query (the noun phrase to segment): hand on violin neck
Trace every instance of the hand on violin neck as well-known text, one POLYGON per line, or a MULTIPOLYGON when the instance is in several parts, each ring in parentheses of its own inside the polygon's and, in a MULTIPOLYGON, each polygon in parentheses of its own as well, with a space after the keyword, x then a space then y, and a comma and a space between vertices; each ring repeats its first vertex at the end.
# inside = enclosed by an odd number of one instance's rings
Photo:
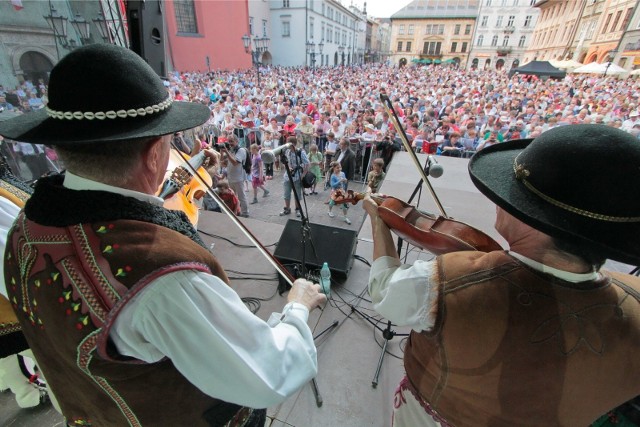
POLYGON ((315 308, 326 302, 326 297, 321 291, 320 285, 311 282, 305 279, 297 279, 290 290, 287 298, 289 302, 294 302, 299 303, 307 307, 310 312, 315 308))
POLYGON ((371 196, 371 189, 368 187, 363 200, 363 205, 362 205, 364 209, 369 215, 373 224, 376 220, 377 221, 379 216, 378 211, 378 205, 375 200, 371 196))

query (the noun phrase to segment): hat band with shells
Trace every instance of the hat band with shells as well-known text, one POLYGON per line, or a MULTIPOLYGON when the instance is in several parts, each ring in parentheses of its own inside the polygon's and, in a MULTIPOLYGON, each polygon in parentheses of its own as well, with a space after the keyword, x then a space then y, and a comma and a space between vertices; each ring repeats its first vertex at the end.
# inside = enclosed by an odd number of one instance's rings
POLYGON ((144 117, 145 116, 155 114, 163 111, 170 107, 173 101, 169 96, 163 102, 149 106, 126 110, 122 109, 117 111, 111 110, 106 112, 58 111, 47 107, 46 111, 48 116, 55 119, 70 120, 101 120, 108 119, 144 117))
POLYGON ((516 179, 524 184, 526 188, 544 200, 555 206, 570 212, 587 217, 598 220, 623 223, 640 222, 640 217, 620 217, 591 212, 567 204, 553 198, 545 194, 532 185, 527 179, 531 172, 522 164, 518 163, 519 154, 514 160, 513 168, 516 179))

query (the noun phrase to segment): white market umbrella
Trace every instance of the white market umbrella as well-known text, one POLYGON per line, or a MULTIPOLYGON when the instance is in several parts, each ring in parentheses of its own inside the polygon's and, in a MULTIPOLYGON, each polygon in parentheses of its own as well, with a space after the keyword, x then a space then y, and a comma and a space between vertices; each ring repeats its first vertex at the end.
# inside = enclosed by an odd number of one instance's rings
POLYGON ((596 74, 603 74, 606 66, 605 64, 600 64, 596 62, 592 62, 590 63, 577 68, 572 71, 573 73, 596 74))
POLYGON ((583 64, 579 62, 572 59, 568 60, 558 61, 557 65, 553 64, 558 68, 568 70, 570 70, 578 68, 583 66, 583 64))
POLYGON ((628 74, 633 75, 640 75, 640 69, 637 69, 632 71, 628 74))
POLYGON ((602 74, 606 73, 608 75, 618 75, 622 74, 627 73, 627 70, 613 63, 607 62, 600 64, 593 62, 580 67, 572 71, 573 73, 602 74))

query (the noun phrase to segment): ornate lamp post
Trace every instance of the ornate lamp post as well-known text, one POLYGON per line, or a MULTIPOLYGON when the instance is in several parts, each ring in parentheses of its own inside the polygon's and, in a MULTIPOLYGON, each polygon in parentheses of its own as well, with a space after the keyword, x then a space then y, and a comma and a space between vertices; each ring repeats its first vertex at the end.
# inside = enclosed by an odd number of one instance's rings
POLYGON ((263 53, 267 51, 269 44, 270 40, 268 37, 264 37, 260 38, 256 36, 252 41, 249 35, 245 34, 242 38, 243 43, 246 53, 250 53, 252 57, 252 64, 256 67, 256 71, 258 83, 258 87, 261 85, 260 80, 260 70, 259 68, 262 63, 261 61, 263 53))
POLYGON ((319 55, 321 56, 321 64, 322 62, 322 57, 324 45, 324 40, 320 40, 322 41, 318 44, 319 55))
POLYGON ((610 50, 608 54, 608 60, 607 65, 603 74, 603 77, 606 77, 607 73, 608 70, 615 56, 618 52, 616 49, 612 49, 614 50, 610 50))
POLYGON ((100 33, 100 35, 104 42, 110 42, 110 32, 108 22, 105 18, 101 10, 98 15, 98 18, 94 18, 93 21, 97 27, 100 33))
POLYGON ((75 18, 69 21, 73 26, 80 38, 81 42, 83 45, 87 44, 90 38, 90 23, 83 17, 78 13, 76 13, 75 18))
POLYGON ((308 40, 306 43, 306 53, 310 56, 309 63, 312 69, 314 68, 315 62, 315 54, 316 56, 315 48, 315 44, 312 40, 308 40))
POLYGON ((53 5, 50 8, 50 14, 43 17, 54 32, 55 37, 61 46, 66 47, 70 46, 67 39, 67 24, 68 18, 63 16, 59 14, 53 5))

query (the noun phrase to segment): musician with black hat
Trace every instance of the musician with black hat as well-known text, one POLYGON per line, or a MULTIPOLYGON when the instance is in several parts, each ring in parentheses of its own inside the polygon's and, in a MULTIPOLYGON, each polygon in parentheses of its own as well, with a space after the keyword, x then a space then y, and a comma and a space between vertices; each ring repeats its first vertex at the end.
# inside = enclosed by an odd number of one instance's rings
MULTIPOLYGON (((251 313, 231 287, 224 269, 207 249, 183 212, 166 210, 156 195, 167 170, 171 140, 175 133, 203 124, 211 115, 205 105, 174 101, 150 66, 130 50, 106 44, 95 44, 76 49, 63 58, 51 72, 47 108, 0 123, 0 135, 22 142, 52 145, 67 168, 66 173, 41 179, 9 233, 5 261, 5 278, 8 294, 29 345, 53 390, 60 390, 59 403, 68 425, 199 425, 264 426, 265 408, 283 401, 317 373, 316 351, 307 321, 309 311, 325 300, 318 286, 305 280, 296 281, 288 297, 290 303, 267 323, 251 313)), ((212 162, 218 162, 218 155, 209 152, 212 162)))
POLYGON ((365 199, 365 208, 371 217, 374 247, 369 289, 376 310, 396 324, 410 326, 413 330, 406 346, 404 360, 406 375, 395 394, 394 426, 553 426, 587 426, 604 413, 640 394, 640 278, 605 270, 600 267, 609 259, 633 265, 640 265, 640 145, 635 137, 619 130, 599 125, 573 125, 550 130, 533 140, 516 140, 489 146, 472 157, 469 166, 470 177, 479 190, 497 205, 495 228, 509 244, 508 250, 488 252, 451 252, 437 257, 432 261, 417 261, 412 265, 401 266, 389 228, 381 221, 376 203, 365 199))

